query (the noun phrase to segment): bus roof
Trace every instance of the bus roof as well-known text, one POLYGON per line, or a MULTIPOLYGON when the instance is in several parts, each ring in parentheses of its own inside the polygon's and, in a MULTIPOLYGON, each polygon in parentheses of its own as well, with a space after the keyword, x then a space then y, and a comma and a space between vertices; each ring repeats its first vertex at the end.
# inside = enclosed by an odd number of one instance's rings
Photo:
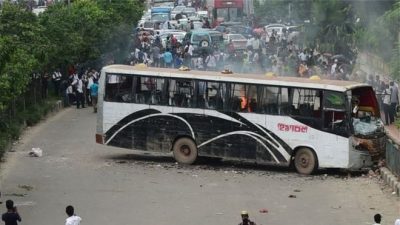
POLYGON ((170 13, 171 9, 170 8, 162 7, 154 7, 151 9, 151 13, 170 13))
POLYGON ((195 70, 185 71, 181 71, 177 69, 158 68, 141 66, 117 65, 110 65, 103 68, 104 73, 140 75, 160 77, 164 77, 187 78, 203 80, 222 81, 242 83, 259 84, 282 86, 297 87, 338 91, 342 92, 359 87, 367 87, 371 85, 363 83, 359 83, 351 81, 333 80, 319 79, 321 80, 314 80, 306 78, 276 76, 278 77, 268 77, 262 74, 244 74, 240 73, 224 74, 220 72, 200 71, 195 70))

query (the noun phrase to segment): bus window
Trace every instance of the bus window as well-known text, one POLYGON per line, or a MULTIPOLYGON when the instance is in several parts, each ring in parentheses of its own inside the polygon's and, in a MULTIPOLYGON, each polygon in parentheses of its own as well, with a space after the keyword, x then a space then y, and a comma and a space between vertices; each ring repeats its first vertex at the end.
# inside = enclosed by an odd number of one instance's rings
POLYGON ((169 105, 171 105, 181 107, 192 107, 194 106, 193 101, 194 86, 194 82, 190 80, 176 79, 171 79, 170 78, 168 87, 169 95, 169 105))
POLYGON ((231 101, 231 110, 241 112, 253 112, 257 111, 257 88, 255 85, 233 84, 231 86, 230 103, 231 101))
POLYGON ((291 95, 292 109, 290 113, 293 115, 297 116, 306 117, 316 118, 321 117, 320 106, 320 101, 321 91, 313 90, 310 89, 292 88, 291 95))
POLYGON ((225 84, 214 82, 205 82, 207 83, 206 87, 205 98, 205 107, 211 109, 213 109, 222 110, 223 108, 225 92, 226 92, 225 84))
POLYGON ((144 96, 145 102, 146 104, 161 105, 165 105, 166 102, 164 96, 165 96, 164 85, 164 79, 160 78, 148 77, 143 77, 140 79, 144 82, 141 83, 141 90, 144 96))
POLYGON ((132 102, 132 89, 134 85, 133 84, 133 78, 132 76, 128 76, 113 74, 107 74, 106 79, 105 101, 116 102, 132 102))
POLYGON ((242 84, 232 83, 234 84, 231 84, 230 92, 229 97, 230 95, 229 101, 230 99, 230 107, 232 111, 238 112, 242 112, 246 111, 247 104, 246 91, 246 85, 242 84))
POLYGON ((280 95, 279 102, 279 114, 282 115, 289 115, 292 108, 291 104, 289 100, 289 89, 287 88, 280 88, 279 97, 280 95))
POLYGON ((279 98, 280 88, 278 87, 274 87, 262 86, 258 89, 260 89, 259 94, 259 112, 269 114, 276 115, 278 114, 279 98))
POLYGON ((253 85, 247 85, 247 108, 248 112, 256 112, 258 111, 257 96, 257 86, 253 85))
POLYGON ((333 133, 340 134, 344 134, 347 132, 347 128, 346 109, 346 101, 345 94, 340 92, 328 91, 324 91, 323 105, 324 117, 324 128, 328 130, 333 133))

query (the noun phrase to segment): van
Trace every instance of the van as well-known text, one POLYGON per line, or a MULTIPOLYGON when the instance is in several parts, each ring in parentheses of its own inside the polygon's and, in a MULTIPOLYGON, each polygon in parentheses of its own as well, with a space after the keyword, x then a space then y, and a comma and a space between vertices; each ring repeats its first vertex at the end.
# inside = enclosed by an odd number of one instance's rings
POLYGON ((189 40, 192 45, 193 45, 194 49, 194 55, 199 55, 201 51, 203 51, 210 52, 215 46, 221 49, 222 48, 224 47, 223 38, 223 34, 220 32, 214 30, 206 29, 200 29, 198 30, 193 30, 187 33, 183 41, 185 45, 189 40))
POLYGON ((197 30, 193 31, 187 32, 183 40, 184 45, 185 44, 189 42, 193 45, 194 48, 193 55, 196 56, 200 55, 201 52, 206 51, 206 52, 209 51, 209 47, 211 47, 212 40, 210 35, 208 31, 204 30, 197 30))

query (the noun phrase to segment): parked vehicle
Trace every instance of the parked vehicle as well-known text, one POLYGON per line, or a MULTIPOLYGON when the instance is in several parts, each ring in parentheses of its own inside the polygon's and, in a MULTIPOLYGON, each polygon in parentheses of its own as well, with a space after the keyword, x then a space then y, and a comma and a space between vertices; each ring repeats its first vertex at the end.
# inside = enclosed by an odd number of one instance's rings
POLYGON ((225 45, 227 45, 232 41, 234 48, 237 51, 241 51, 246 49, 247 44, 247 40, 243 35, 239 34, 225 34, 224 37, 224 41, 225 45))
POLYGON ((177 14, 181 14, 186 7, 181 5, 177 6, 171 11, 171 17, 174 19, 175 18, 177 14))

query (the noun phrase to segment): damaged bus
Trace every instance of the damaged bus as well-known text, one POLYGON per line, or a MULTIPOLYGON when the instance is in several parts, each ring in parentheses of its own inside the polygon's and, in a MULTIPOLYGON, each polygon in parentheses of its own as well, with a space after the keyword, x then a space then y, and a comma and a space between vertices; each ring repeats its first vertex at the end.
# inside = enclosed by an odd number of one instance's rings
POLYGON ((379 106, 373 90, 370 85, 346 81, 312 79, 288 77, 269 77, 253 74, 225 74, 217 72, 193 71, 181 71, 176 69, 154 68, 120 65, 111 65, 103 68, 99 86, 96 143, 124 148, 173 154, 176 161, 183 164, 193 164, 198 157, 212 157, 265 164, 292 166, 301 174, 310 174, 319 168, 341 168, 351 170, 357 170, 369 167, 381 157, 384 149, 385 137, 384 126, 380 119, 379 106))

